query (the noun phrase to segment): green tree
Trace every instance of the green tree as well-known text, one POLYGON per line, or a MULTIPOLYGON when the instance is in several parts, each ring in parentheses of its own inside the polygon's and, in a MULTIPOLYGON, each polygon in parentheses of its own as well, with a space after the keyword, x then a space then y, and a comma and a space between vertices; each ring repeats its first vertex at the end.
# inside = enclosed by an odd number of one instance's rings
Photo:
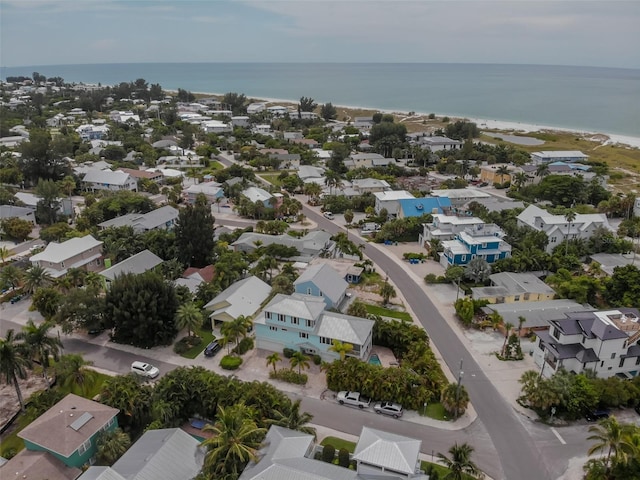
POLYGON ((491 266, 484 258, 476 257, 470 261, 465 268, 464 273, 465 277, 471 280, 475 283, 478 283, 487 281, 491 272, 491 266))
POLYGON ((342 342, 333 338, 332 342, 332 346, 327 350, 334 352, 338 354, 340 358, 340 360, 344 360, 347 354, 353 350, 353 345, 347 342, 342 342))
POLYGON ((333 106, 331 102, 322 105, 320 114, 322 118, 326 121, 334 120, 337 116, 337 109, 333 106))
POLYGON ((281 359, 281 358, 278 352, 275 352, 266 357, 266 361, 267 360, 266 364, 268 368, 268 366, 272 366, 275 374, 276 370, 276 366, 277 364, 281 359))
POLYGON ((346 224, 349 225, 352 223, 354 216, 354 214, 352 210, 348 209, 343 213, 345 220, 346 224))
POLYGON ((110 465, 114 463, 127 451, 131 444, 131 440, 128 434, 123 432, 121 428, 116 428, 116 429, 104 431, 100 433, 96 441, 97 451, 97 456, 101 464, 110 465))
POLYGON ((448 451, 450 457, 438 452, 438 457, 450 471, 444 478, 452 480, 463 480, 467 478, 479 479, 484 478, 484 475, 471 459, 474 449, 466 443, 460 444, 455 443, 448 451))
POLYGON ((302 369, 308 369, 310 366, 309 357, 305 355, 299 351, 295 351, 290 359, 291 369, 298 367, 298 373, 300 374, 302 369))
POLYGON ((63 296, 57 289, 50 287, 46 287, 37 289, 32 297, 32 305, 45 319, 49 319, 53 318, 57 311, 63 296))
POLYGON ((15 388, 17 397, 22 411, 26 411, 23 398, 19 383, 19 379, 23 379, 27 378, 27 370, 31 365, 28 354, 23 344, 18 342, 13 329, 9 329, 6 334, 5 338, 0 338, 0 374, 6 384, 12 384, 15 388))
POLYGON ((24 279, 25 279, 25 288, 28 293, 34 293, 37 289, 51 285, 53 283, 53 279, 46 269, 38 265, 32 265, 26 272, 24 279))
POLYGON ((365 304, 361 300, 355 299, 349 306, 347 312, 348 315, 354 316, 362 318, 367 318, 368 312, 365 304))
POLYGON ((72 288, 62 297, 57 307, 57 310, 53 317, 54 322, 61 327, 63 332, 67 334, 80 329, 91 330, 97 330, 102 328, 105 310, 105 301, 104 296, 100 294, 100 289, 88 282, 93 278, 87 275, 85 288, 72 288))
POLYGON ((447 412, 455 418, 457 418, 465 412, 469 402, 469 397, 468 393, 463 385, 458 386, 456 383, 449 383, 442 391, 440 401, 447 412))
POLYGON ((571 229, 573 221, 576 219, 576 212, 572 210, 570 210, 564 215, 566 222, 567 220, 567 229, 566 246, 566 250, 565 255, 568 255, 568 249, 571 238, 571 229))
POLYGON ((140 429, 148 424, 152 408, 151 389, 148 385, 141 384, 133 374, 112 377, 106 380, 101 389, 101 402, 112 407, 120 410, 119 419, 119 424, 124 428, 128 427, 134 430, 140 429))
POLYGON ((11 254, 10 250, 6 247, 4 246, 0 246, 0 264, 4 264, 11 254))
POLYGON ((24 277, 24 271, 14 265, 6 265, 0 272, 0 282, 4 285, 12 287, 10 288, 15 288, 19 287, 24 277))
POLYGON ((27 239, 35 226, 30 221, 15 217, 8 218, 1 221, 1 228, 7 236, 19 242, 21 242, 27 239))
POLYGON ((317 105, 317 104, 313 98, 309 97, 304 97, 304 96, 300 98, 300 101, 298 105, 298 110, 304 112, 312 112, 316 109, 317 105))
POLYGON ((609 280, 605 285, 604 294, 605 300, 611 305, 618 305, 628 307, 633 307, 640 304, 640 269, 632 264, 620 267, 616 267, 613 274, 609 280))
POLYGON ((97 372, 89 367, 94 363, 90 361, 85 361, 81 355, 77 354, 67 354, 61 356, 54 368, 56 375, 58 384, 66 390, 86 397, 88 394, 97 384, 99 377, 97 372))
POLYGON ((383 300, 383 304, 388 304, 391 298, 395 298, 397 294, 394 288, 389 282, 386 281, 381 285, 379 293, 383 300))
POLYGON ((203 322, 203 316, 201 310, 193 303, 187 303, 179 306, 177 309, 175 319, 175 324, 179 330, 186 328, 189 336, 198 328, 202 326, 203 322))
POLYGON ((106 294, 105 301, 105 326, 113 329, 112 340, 121 343, 126 343, 145 348, 161 345, 169 345, 175 337, 177 333, 174 317, 178 306, 173 284, 165 282, 159 273, 151 271, 139 275, 129 274, 116 277, 106 294))
POLYGON ((40 179, 35 189, 36 195, 40 197, 36 209, 36 216, 40 224, 51 225, 57 222, 58 211, 60 207, 60 201, 58 200, 60 193, 59 185, 55 181, 40 179))
POLYGON ((625 437, 631 433, 631 425, 620 424, 614 416, 603 419, 596 425, 589 427, 589 432, 591 435, 586 439, 596 442, 588 449, 588 455, 592 455, 596 453, 606 452, 605 463, 607 472, 611 471, 612 464, 616 463, 624 457, 624 447, 625 437))
POLYGON ((307 412, 302 413, 300 412, 301 400, 297 399, 286 409, 283 408, 284 412, 279 410, 274 410, 273 417, 266 422, 271 425, 275 425, 308 434, 313 435, 316 439, 316 429, 307 425, 313 420, 313 415, 307 412))
POLYGON ((503 344, 501 351, 501 355, 502 357, 506 357, 507 342, 511 331, 514 327, 513 323, 507 322, 504 325, 505 332, 505 336, 503 344))
POLYGON ((203 445, 207 450, 203 469, 209 477, 214 478, 237 479, 247 463, 251 461, 257 461, 257 454, 267 429, 258 427, 254 418, 254 412, 243 403, 226 408, 222 406, 218 407, 217 419, 214 425, 208 425, 202 430, 213 435, 204 441, 203 445))
POLYGON ((214 241, 214 219, 211 214, 211 210, 203 196, 199 196, 194 205, 190 205, 180 211, 177 223, 175 229, 178 258, 182 264, 202 268, 211 263, 213 253, 214 241))
POLYGON ((27 323, 15 337, 24 342, 24 347, 31 357, 41 365, 43 370, 43 376, 47 381, 48 385, 47 369, 50 365, 50 360, 52 357, 54 361, 58 361, 62 347, 62 343, 59 337, 54 337, 49 334, 54 325, 46 321, 37 326, 30 318, 27 323))

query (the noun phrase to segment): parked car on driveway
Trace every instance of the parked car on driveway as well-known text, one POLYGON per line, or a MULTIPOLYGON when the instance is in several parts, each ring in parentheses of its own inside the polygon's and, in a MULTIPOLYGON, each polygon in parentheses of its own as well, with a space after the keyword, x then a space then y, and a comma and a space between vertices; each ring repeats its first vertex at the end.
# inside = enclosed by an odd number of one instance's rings
POLYGON ((389 415, 395 418, 400 418, 403 414, 403 407, 399 404, 391 402, 378 402, 373 407, 374 411, 378 414, 382 414, 389 415))
POLYGON ((590 422, 595 422, 609 417, 611 413, 607 410, 596 410, 594 411, 589 411, 585 413, 585 419, 590 422))
POLYGON ((131 366, 131 371, 141 376, 149 378, 156 378, 159 374, 159 369, 153 365, 143 362, 138 361, 134 361, 131 366))
POLYGON ((370 399, 362 395, 358 392, 348 391, 340 391, 337 395, 337 399, 338 403, 342 405, 344 404, 358 407, 361 409, 370 407, 370 399))
POLYGON ((217 352, 221 350, 221 345, 215 340, 214 340, 208 344, 204 351, 204 355, 207 357, 211 357, 215 356, 217 352))

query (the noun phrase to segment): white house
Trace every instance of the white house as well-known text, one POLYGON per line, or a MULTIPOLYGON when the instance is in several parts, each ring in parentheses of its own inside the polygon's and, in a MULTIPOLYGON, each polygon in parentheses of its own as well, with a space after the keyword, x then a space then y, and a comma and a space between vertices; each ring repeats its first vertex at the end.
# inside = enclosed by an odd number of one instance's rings
POLYGON ((116 191, 121 190, 138 191, 138 186, 137 179, 126 173, 121 171, 101 170, 89 169, 82 180, 83 186, 86 190, 105 190, 116 191))
POLYGON ((605 214, 577 214, 574 220, 570 224, 563 215, 554 215, 534 205, 531 205, 517 216, 518 225, 529 227, 537 231, 543 231, 547 236, 549 240, 546 249, 549 254, 561 243, 567 239, 571 240, 576 239, 589 239, 598 228, 603 228, 611 230, 608 220, 605 214))
POLYGON ((469 226, 480 225, 485 224, 481 219, 470 215, 445 213, 441 214, 436 213, 432 214, 433 220, 431 224, 423 224, 423 231, 422 235, 419 239, 419 243, 430 242, 435 239, 441 241, 454 239, 456 235, 469 226))
POLYGON ((200 123, 200 128, 206 133, 223 133, 232 131, 232 125, 228 123, 223 122, 219 120, 208 120, 200 123))
POLYGON ((579 162, 588 160, 588 156, 580 151, 539 151, 531 153, 531 159, 536 164, 561 161, 564 162, 579 162))
POLYGON ((394 191, 391 190, 387 191, 373 192, 375 199, 375 211, 378 215, 382 209, 386 209, 389 215, 393 216, 397 216, 400 209, 400 205, 399 201, 403 199, 411 199, 415 198, 412 194, 404 190, 394 191))
POLYGON ((491 198, 491 195, 480 190, 469 188, 463 188, 461 189, 439 189, 430 191, 430 195, 436 197, 444 197, 449 198, 453 207, 460 207, 478 199, 482 199, 491 198))
POLYGON ((255 103, 251 103, 247 108, 247 114, 250 115, 256 114, 265 111, 266 107, 266 103, 257 102, 255 103))
POLYGON ((640 321, 638 309, 622 308, 613 310, 567 314, 567 318, 551 321, 549 330, 536 332, 538 339, 536 343, 533 356, 535 361, 541 369, 541 374, 548 377, 555 373, 560 367, 575 373, 580 373, 587 369, 591 370, 599 377, 607 378, 616 375, 627 379, 640 374, 640 321))

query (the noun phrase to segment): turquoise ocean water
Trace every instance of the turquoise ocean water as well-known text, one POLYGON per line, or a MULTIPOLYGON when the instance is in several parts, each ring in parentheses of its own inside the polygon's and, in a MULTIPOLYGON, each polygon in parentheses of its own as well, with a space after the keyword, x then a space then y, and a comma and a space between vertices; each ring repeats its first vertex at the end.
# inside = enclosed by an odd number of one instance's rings
POLYGON ((49 77, 60 76, 71 82, 99 83, 110 85, 142 78, 168 89, 181 88, 196 92, 224 93, 229 91, 244 93, 250 97, 276 98, 296 100, 303 96, 310 96, 320 103, 331 102, 335 105, 359 106, 400 111, 409 111, 513 122, 640 137, 640 70, 585 67, 522 65, 460 64, 405 64, 261 63, 160 63, 156 64, 99 64, 13 67, 0 69, 0 78, 15 75, 31 75, 35 70, 49 77))

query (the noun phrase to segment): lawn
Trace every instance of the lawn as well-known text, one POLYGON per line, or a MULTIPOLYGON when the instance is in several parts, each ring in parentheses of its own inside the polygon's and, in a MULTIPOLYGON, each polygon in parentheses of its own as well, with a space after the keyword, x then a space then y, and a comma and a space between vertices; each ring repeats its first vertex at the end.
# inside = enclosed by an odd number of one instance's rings
POLYGON ((448 419, 446 411, 441 403, 431 403, 427 405, 426 412, 424 409, 420 409, 419 414, 438 420, 446 421, 448 419))
POLYGON ((368 313, 373 315, 377 315, 385 317, 389 317, 401 320, 403 321, 412 322, 412 317, 408 312, 398 311, 393 310, 378 306, 377 305, 365 304, 368 313))
POLYGON ((282 184, 280 178, 279 180, 280 173, 260 173, 256 175, 258 176, 275 186, 280 187, 282 184))
POLYGON ((191 348, 181 355, 186 358, 193 359, 201 353, 206 347, 209 343, 215 339, 215 337, 211 331, 206 329, 201 329, 196 332, 198 336, 202 337, 202 343, 191 348))

